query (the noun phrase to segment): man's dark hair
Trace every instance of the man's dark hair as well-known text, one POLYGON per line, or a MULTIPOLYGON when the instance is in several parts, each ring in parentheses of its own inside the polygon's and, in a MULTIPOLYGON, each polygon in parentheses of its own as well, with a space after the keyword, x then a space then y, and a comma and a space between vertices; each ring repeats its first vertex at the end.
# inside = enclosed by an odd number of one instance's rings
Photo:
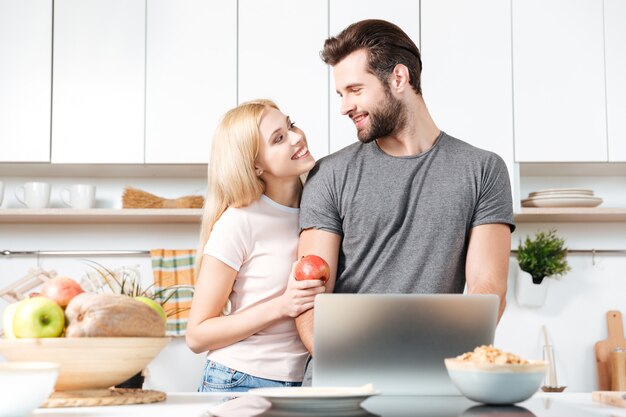
POLYGON ((374 73, 387 89, 390 75, 397 64, 403 64, 409 69, 410 83, 416 93, 422 95, 420 78, 422 66, 419 49, 404 31, 394 24, 383 20, 370 19, 357 22, 350 25, 337 36, 328 38, 325 42, 323 50, 320 54, 323 61, 327 64, 334 66, 350 54, 363 48, 368 54, 369 72, 374 73))

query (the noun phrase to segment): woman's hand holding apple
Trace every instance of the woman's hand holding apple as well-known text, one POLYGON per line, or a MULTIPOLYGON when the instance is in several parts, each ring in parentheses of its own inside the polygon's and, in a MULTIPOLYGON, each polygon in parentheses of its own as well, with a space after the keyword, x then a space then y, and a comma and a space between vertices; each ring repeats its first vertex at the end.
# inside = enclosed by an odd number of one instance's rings
POLYGON ((280 298, 281 315, 285 317, 290 317, 294 318, 313 307, 315 295, 325 292, 324 280, 316 279, 298 280, 295 275, 295 270, 299 261, 295 261, 292 267, 292 271, 288 280, 287 288, 280 298))

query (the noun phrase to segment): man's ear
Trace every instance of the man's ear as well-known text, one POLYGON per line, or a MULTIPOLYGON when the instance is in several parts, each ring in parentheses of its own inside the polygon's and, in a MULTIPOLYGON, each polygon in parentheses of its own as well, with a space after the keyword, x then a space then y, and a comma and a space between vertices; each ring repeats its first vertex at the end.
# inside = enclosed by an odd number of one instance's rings
POLYGON ((410 75, 407 67, 403 64, 397 64, 394 68, 391 75, 391 87, 393 91, 400 93, 404 91, 408 85, 410 88, 410 75))

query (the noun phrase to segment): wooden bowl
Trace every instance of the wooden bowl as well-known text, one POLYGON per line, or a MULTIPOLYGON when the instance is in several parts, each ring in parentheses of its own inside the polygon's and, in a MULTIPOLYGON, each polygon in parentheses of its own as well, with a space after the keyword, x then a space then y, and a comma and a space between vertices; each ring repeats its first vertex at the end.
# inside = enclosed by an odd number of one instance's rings
POLYGON ((60 365, 59 374, 55 387, 55 391, 81 390, 108 388, 124 381, 144 369, 165 346, 172 339, 168 337, 106 337, 84 338, 61 338, 17 339, 0 339, 0 354, 10 361, 40 361, 55 362, 60 365))

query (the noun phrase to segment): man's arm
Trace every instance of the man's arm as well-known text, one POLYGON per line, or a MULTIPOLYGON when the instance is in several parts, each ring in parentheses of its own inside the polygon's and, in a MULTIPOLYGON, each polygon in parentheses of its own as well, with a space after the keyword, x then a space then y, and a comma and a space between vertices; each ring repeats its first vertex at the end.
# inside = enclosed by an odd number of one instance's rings
POLYGON ((466 262, 466 280, 469 294, 497 294, 500 298, 500 305, 498 318, 499 322, 506 305, 506 300, 508 269, 511 244, 511 232, 508 224, 487 224, 474 227, 470 231, 470 237, 466 262))
MULTIPOLYGON (((331 293, 334 288, 337 270, 338 258, 341 241, 341 236, 337 234, 321 230, 313 229, 307 229, 300 234, 298 252, 298 258, 304 256, 313 254, 321 257, 326 260, 330 267, 330 277, 326 284, 326 293, 331 293)), ((297 329, 300 337, 304 345, 311 354, 313 354, 313 337, 314 309, 310 309, 299 316, 295 319, 297 329)))

